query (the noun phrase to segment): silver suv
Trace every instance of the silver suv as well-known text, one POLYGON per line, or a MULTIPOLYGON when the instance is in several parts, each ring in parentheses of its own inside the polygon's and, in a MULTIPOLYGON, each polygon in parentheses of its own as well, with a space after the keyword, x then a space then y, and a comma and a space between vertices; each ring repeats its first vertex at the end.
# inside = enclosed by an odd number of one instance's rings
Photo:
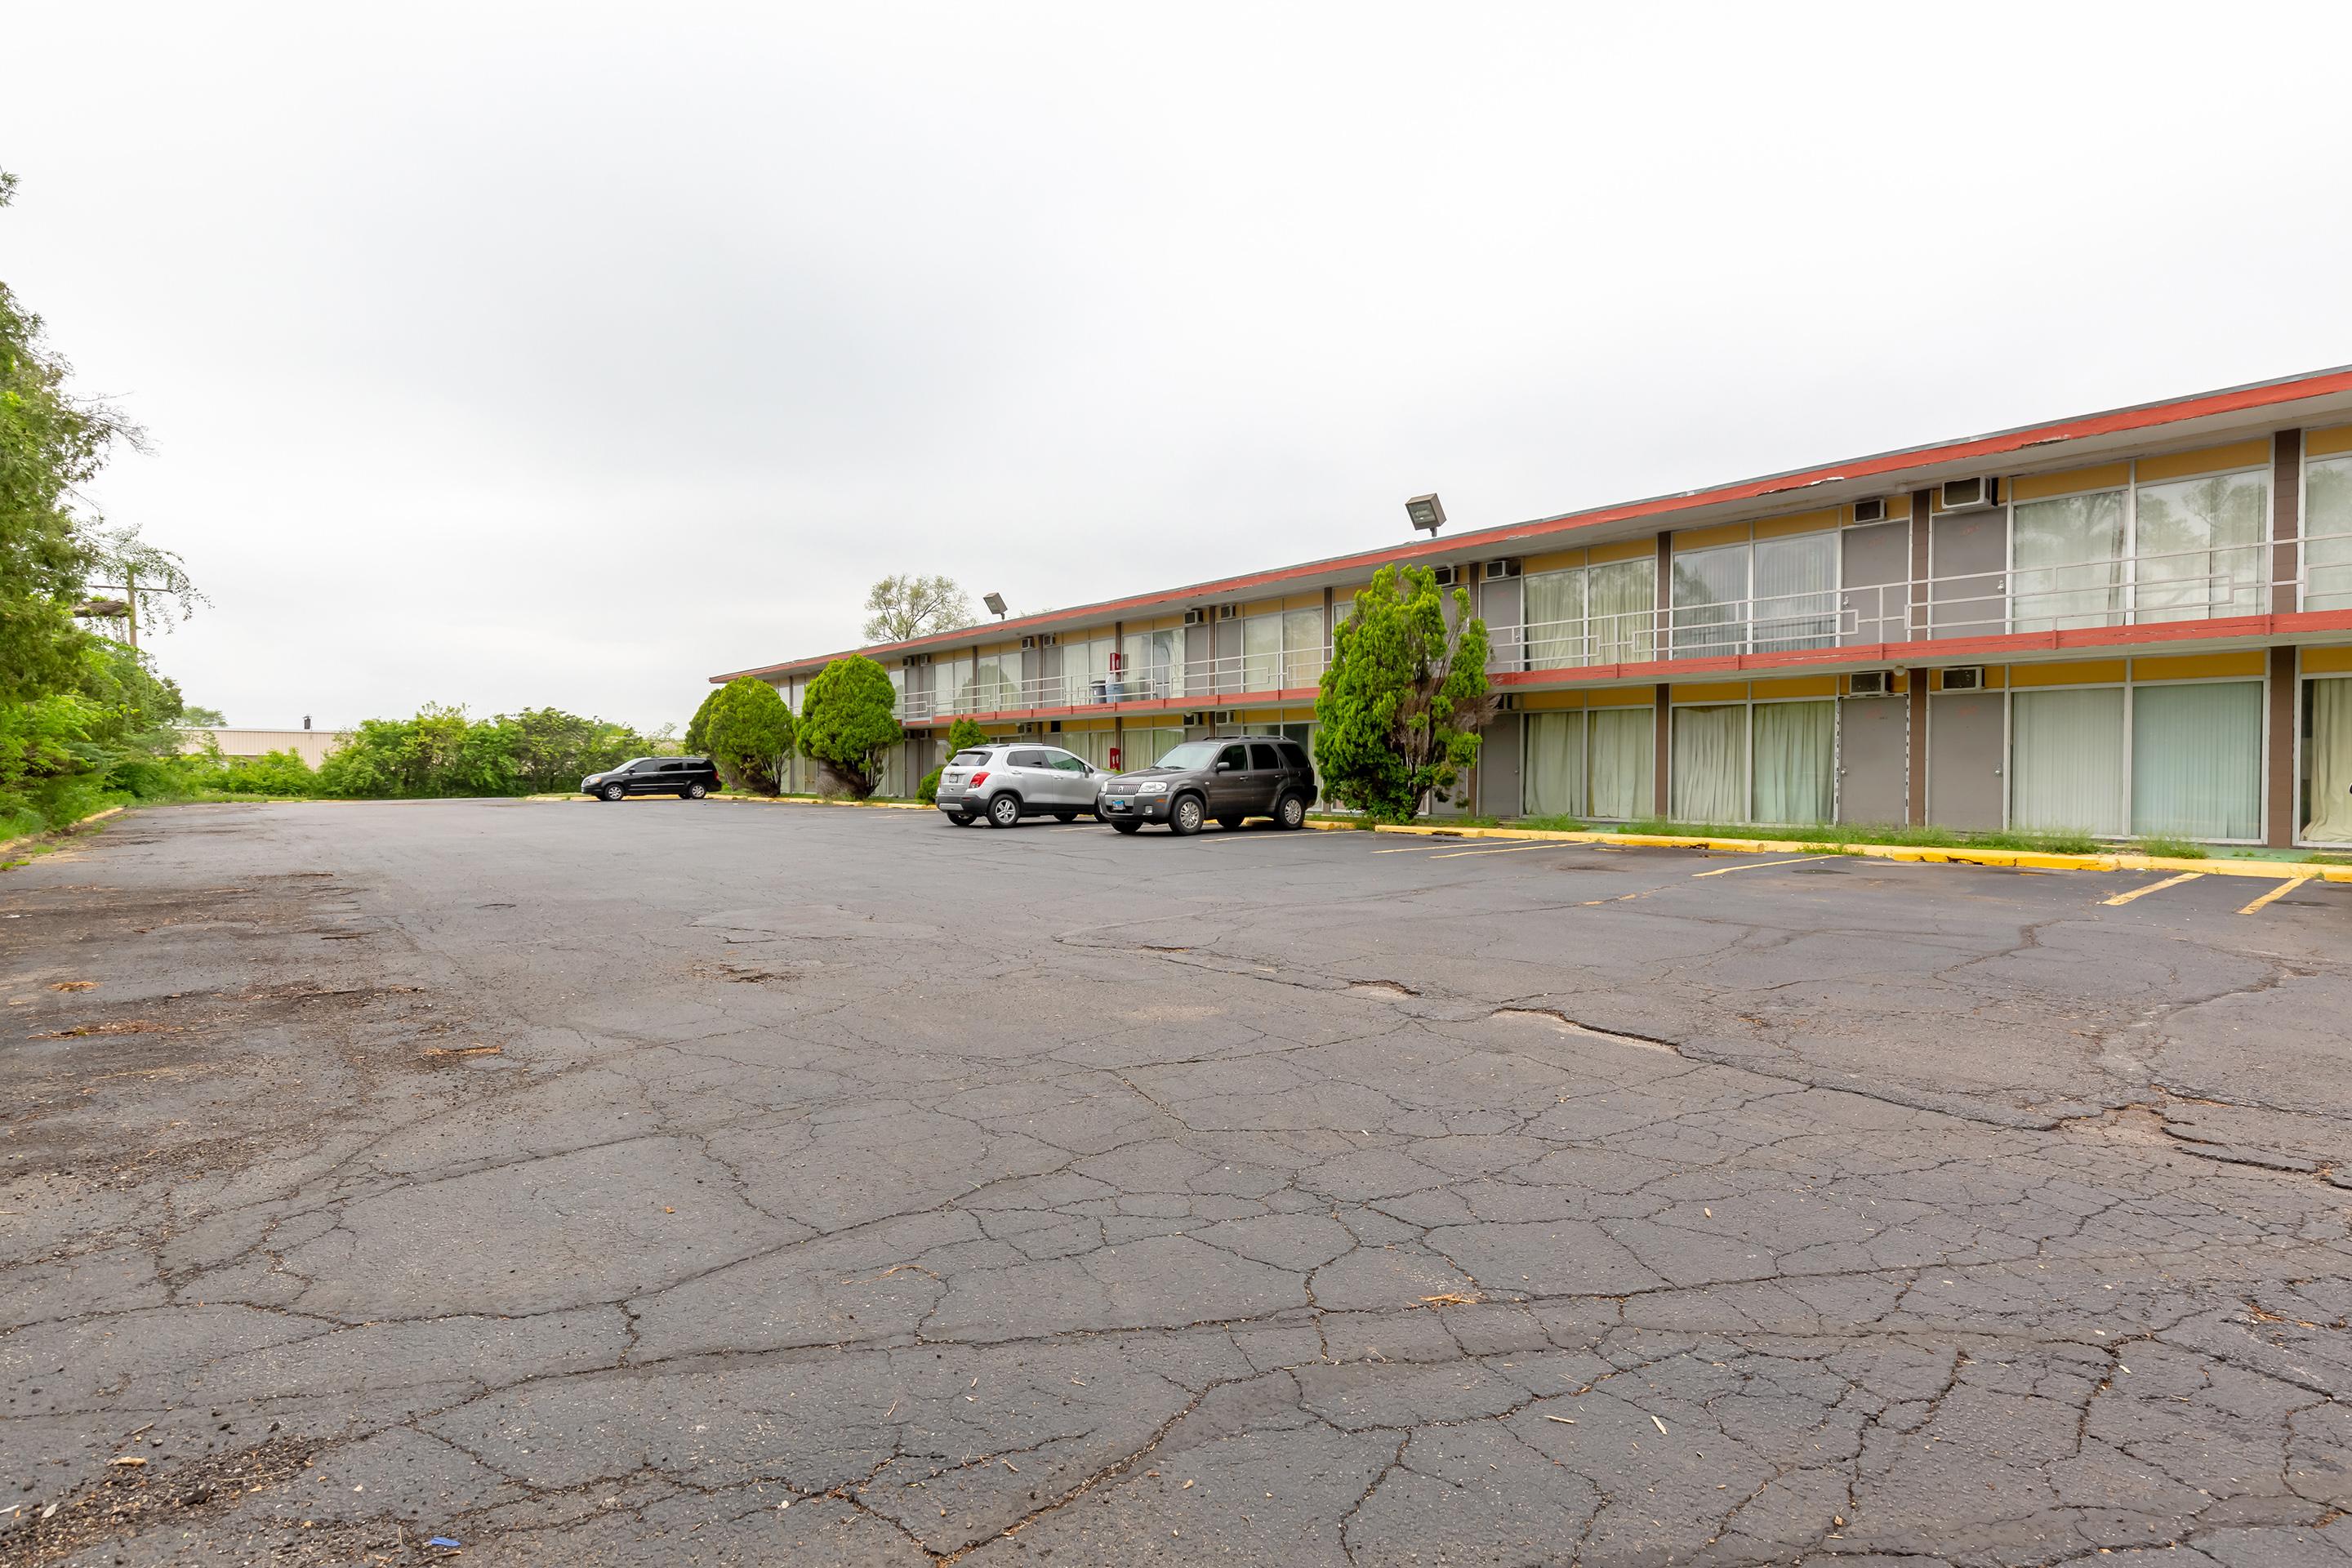
POLYGON ((935 804, 956 826, 964 826, 983 816, 992 827, 1010 828, 1024 816, 1051 816, 1066 823, 1084 813, 1093 816, 1100 783, 1108 775, 1066 751, 1033 742, 999 743, 957 752, 941 769, 935 804))

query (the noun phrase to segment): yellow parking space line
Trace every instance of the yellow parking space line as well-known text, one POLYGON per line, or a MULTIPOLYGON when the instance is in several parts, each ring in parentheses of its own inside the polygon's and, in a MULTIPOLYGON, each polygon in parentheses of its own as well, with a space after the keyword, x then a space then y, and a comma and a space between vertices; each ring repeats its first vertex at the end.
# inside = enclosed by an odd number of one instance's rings
POLYGON ((2185 872, 2159 881, 2135 889, 2103 900, 2106 906, 2119 906, 2147 895, 2200 879, 2203 876, 2203 872, 2185 872))
POLYGON ((1555 847, 1542 843, 1507 847, 1456 850, 1429 857, 1433 858, 1448 858, 1466 856, 1517 853, 1555 847))
POLYGON ((2294 890, 2313 879, 2312 875, 2296 876, 2282 881, 2279 885, 2253 900, 2238 911, 2242 915, 2250 915, 2259 912, 2263 907, 2294 890))
POLYGON ((1696 873, 1694 877, 1708 877, 1727 874, 1731 872, 1778 866, 1792 865, 1835 858, 1829 855, 1814 855, 1786 859, 1758 862, 1696 873))

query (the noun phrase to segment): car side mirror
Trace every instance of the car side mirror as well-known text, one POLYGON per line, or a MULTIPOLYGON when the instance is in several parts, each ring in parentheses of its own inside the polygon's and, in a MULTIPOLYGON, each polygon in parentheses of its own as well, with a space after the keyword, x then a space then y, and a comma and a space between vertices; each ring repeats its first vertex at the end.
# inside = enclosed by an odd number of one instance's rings
POLYGON ((1226 761, 1222 760, 1217 763, 1215 772, 1235 771, 1235 764, 1226 761))

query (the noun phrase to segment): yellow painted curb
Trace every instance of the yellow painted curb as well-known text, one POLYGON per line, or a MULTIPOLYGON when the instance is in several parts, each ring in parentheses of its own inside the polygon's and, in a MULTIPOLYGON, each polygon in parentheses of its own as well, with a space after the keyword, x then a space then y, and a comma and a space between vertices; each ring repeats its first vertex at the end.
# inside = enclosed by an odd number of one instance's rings
POLYGON ((24 836, 0 843, 0 855, 4 855, 21 847, 34 845, 57 837, 76 831, 89 824, 117 815, 126 808, 120 805, 100 810, 64 826, 35 834, 24 836))
MULTIPOLYGON (((1372 832, 1412 836, 1585 843, 1613 846, 1693 848, 1735 853, 1804 853, 1822 848, 1840 854, 1911 863, 2059 870, 2121 871, 2126 870, 2200 871, 2207 874, 2286 879, 2307 879, 2340 883, 2352 882, 2352 866, 2331 866, 2325 863, 2143 856, 2126 852, 2082 855, 2006 849, 1861 844, 1832 844, 1802 839, 1741 839, 1660 835, 1603 833, 1415 824, 1373 826, 1372 832)), ((1355 824, 1318 821, 1308 825, 1327 831, 1364 831, 1355 824)))

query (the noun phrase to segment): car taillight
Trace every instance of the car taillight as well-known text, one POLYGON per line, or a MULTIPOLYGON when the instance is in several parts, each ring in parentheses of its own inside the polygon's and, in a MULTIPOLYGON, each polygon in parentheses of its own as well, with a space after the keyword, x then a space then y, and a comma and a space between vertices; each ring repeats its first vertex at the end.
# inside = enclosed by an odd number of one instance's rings
POLYGON ((978 771, 971 773, 967 781, 969 784, 975 787, 982 784, 989 775, 986 771, 978 771))

